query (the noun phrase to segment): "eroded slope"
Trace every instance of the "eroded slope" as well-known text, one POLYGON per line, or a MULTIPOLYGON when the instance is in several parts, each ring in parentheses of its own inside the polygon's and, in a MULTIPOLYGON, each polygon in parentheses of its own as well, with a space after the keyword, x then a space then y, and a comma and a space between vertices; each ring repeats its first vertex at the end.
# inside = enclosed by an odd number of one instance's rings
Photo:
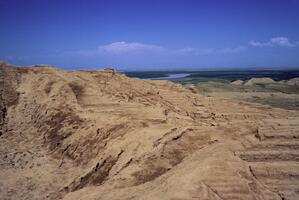
POLYGON ((214 97, 206 97, 167 81, 149 81, 130 78, 110 70, 86 71, 66 71, 50 67, 16 67, 1 63, 1 106, 2 111, 1 128, 0 192, 3 199, 156 199, 298 199, 299 174, 298 155, 298 113, 252 104, 231 101, 214 97))

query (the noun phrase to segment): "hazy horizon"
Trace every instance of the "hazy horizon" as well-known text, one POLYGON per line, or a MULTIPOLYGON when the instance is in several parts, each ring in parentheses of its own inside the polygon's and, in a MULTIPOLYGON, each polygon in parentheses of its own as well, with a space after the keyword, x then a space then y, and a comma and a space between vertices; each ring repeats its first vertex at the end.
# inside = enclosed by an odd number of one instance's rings
POLYGON ((135 72, 160 71, 170 72, 183 71, 256 71, 271 70, 276 71, 287 70, 285 71, 292 70, 299 70, 299 66, 288 67, 280 66, 256 66, 246 67, 242 66, 224 67, 209 66, 187 67, 183 67, 185 66, 180 67, 162 66, 155 67, 145 66, 133 67, 123 68, 125 69, 115 66, 82 66, 63 66, 55 65, 47 63, 34 63, 26 65, 21 65, 11 62, 9 62, 5 60, 0 60, 0 62, 4 62, 10 64, 18 66, 24 66, 43 65, 47 65, 67 70, 92 70, 110 68, 116 69, 116 70, 124 72, 132 72, 137 71, 135 72))

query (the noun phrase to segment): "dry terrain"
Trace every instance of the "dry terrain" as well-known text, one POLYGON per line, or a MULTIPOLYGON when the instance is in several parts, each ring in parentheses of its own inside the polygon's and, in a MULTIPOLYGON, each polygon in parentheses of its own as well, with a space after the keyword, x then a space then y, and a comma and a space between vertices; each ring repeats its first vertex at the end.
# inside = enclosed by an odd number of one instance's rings
POLYGON ((223 98, 245 101, 269 105, 273 107, 281 108, 291 110, 299 110, 299 78, 294 78, 289 80, 279 81, 275 81, 269 78, 252 78, 245 81, 237 80, 230 82, 223 80, 219 80, 217 81, 213 80, 197 83, 195 79, 192 81, 196 83, 189 84, 184 84, 184 80, 179 79, 174 82, 182 83, 187 87, 192 89, 206 96, 216 97, 219 96, 223 98))
POLYGON ((82 199, 114 200, 119 199, 141 199, 178 200, 189 199, 212 200, 275 200, 299 200, 299 112, 258 104, 229 99, 218 96, 204 95, 192 88, 186 88, 178 84, 159 80, 153 81, 127 77, 112 70, 74 71, 67 71, 48 66, 17 67, 4 63, 0 63, 0 176, 0 199, 63 199, 67 200, 82 199))

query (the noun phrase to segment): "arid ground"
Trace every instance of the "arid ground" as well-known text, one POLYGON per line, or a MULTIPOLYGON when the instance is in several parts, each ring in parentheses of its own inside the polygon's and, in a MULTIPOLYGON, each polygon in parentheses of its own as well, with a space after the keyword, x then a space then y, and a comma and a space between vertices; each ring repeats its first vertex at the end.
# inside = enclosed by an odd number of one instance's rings
POLYGON ((91 199, 105 200, 136 199, 182 200, 189 199, 212 200, 295 200, 299 199, 299 110, 255 103, 241 100, 232 95, 227 96, 216 92, 209 94, 201 90, 202 85, 182 85, 162 80, 145 80, 127 77, 112 70, 76 71, 67 71, 48 66, 17 67, 1 62, 0 67, 0 143, 0 199, 62 199, 69 200, 80 199, 84 200, 91 199))

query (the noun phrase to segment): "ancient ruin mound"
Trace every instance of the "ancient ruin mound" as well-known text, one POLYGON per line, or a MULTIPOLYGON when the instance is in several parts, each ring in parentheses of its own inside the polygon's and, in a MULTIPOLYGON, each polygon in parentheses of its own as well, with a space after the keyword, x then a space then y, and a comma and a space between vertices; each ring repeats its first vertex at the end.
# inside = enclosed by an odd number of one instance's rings
POLYGON ((17 67, 1 62, 0 67, 1 128, 0 144, 0 199, 158 199, 295 199, 299 199, 299 113, 252 104, 211 97, 205 97, 191 90, 167 81, 153 81, 129 78, 112 70, 80 71, 67 71, 47 66, 17 67))

